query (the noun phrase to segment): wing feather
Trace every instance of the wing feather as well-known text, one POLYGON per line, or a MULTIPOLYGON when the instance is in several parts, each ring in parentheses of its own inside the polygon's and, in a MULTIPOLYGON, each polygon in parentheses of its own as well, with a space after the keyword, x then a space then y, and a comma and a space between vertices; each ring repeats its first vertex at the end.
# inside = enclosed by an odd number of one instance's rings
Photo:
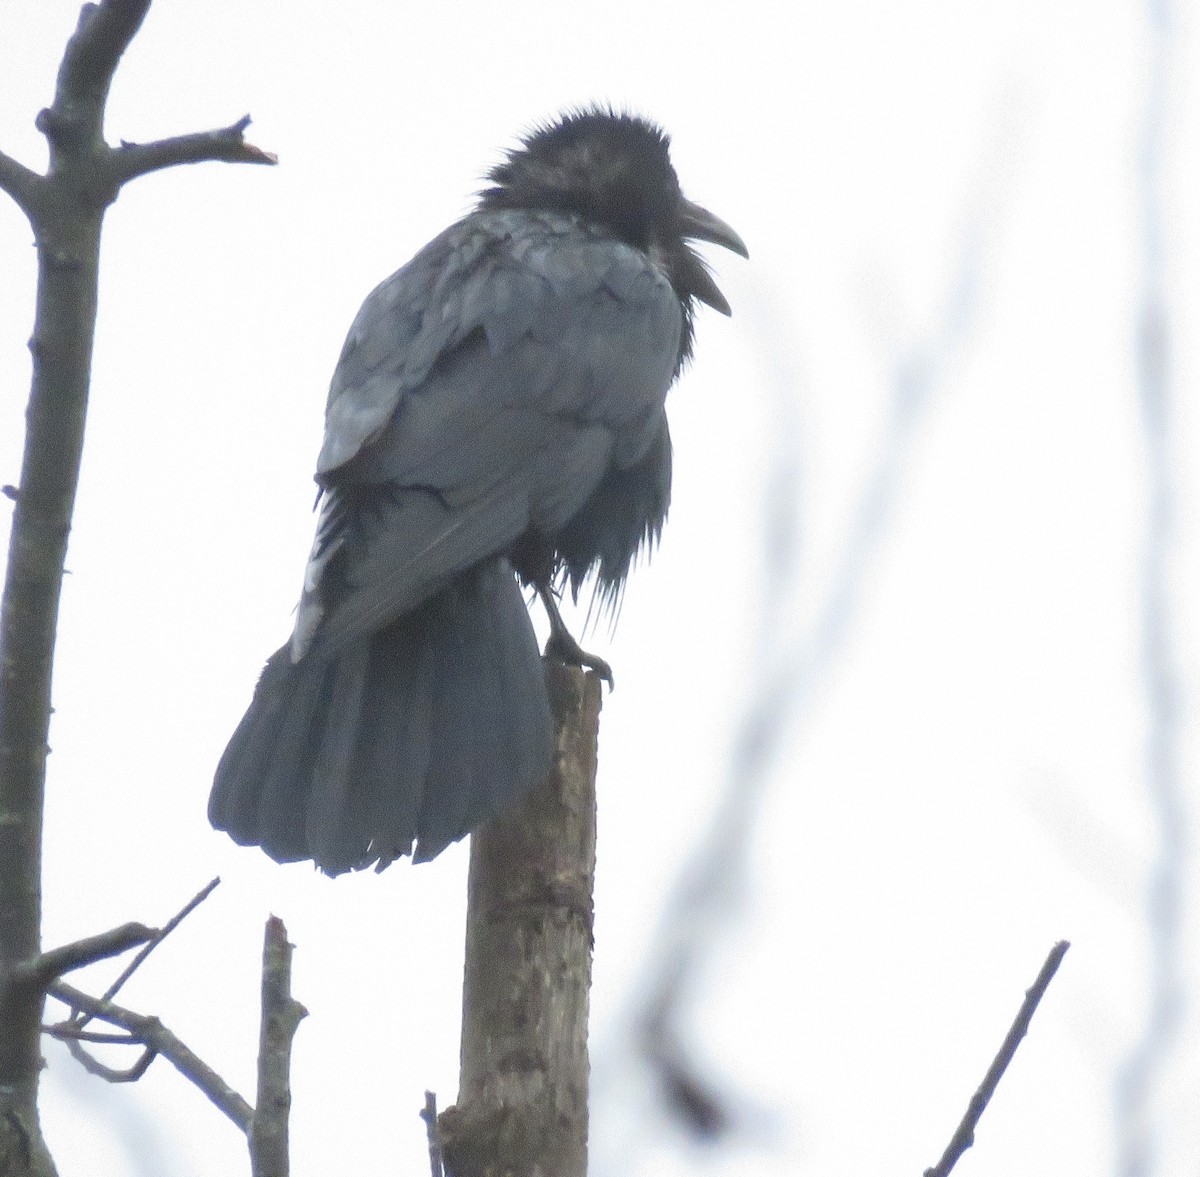
POLYGON ((292 643, 293 660, 315 650, 324 656, 404 615, 478 562, 509 550, 530 527, 550 535, 570 522, 601 484, 613 460, 658 431, 665 395, 674 375, 683 325, 681 306, 666 276, 646 254, 604 236, 566 215, 511 211, 473 214, 447 231, 372 292, 353 323, 332 382, 318 476, 326 495, 292 643))

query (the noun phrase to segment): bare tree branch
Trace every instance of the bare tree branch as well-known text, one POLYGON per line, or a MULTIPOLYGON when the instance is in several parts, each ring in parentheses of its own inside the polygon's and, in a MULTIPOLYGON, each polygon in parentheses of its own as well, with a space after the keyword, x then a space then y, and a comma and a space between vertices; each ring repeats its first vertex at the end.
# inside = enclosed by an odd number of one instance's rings
MULTIPOLYGON (((100 997, 100 1001, 110 1001, 159 944, 193 911, 206 899, 220 883, 220 877, 215 877, 183 906, 155 935, 152 941, 145 946, 100 997)), ((81 1026, 88 1020, 86 1016, 81 1021, 81 1026)))
POLYGON ((288 1126, 291 1101, 290 1084, 290 1064, 292 1044, 297 1027, 308 1011, 291 996, 291 958, 293 947, 287 940, 286 928, 278 917, 272 916, 267 921, 264 936, 262 983, 262 1007, 256 1107, 248 1130, 252 1177, 287 1177, 289 1169, 288 1126))
POLYGON ((515 810, 494 817, 471 836, 458 1102, 438 1117, 438 1137, 447 1168, 458 1177, 489 1177, 504 1173, 584 1177, 587 1171, 589 1064, 587 1034, 593 939, 593 900, 596 853, 596 776, 601 687, 600 675, 547 658, 543 666, 556 727, 557 754, 551 772, 515 810))
POLYGON ((42 178, 6 156, 0 157, 0 187, 14 197, 32 221, 38 251, 38 286, 31 347, 33 367, 20 486, 16 489, 0 618, 0 1154, 20 1155, 24 1173, 50 1173, 54 1169, 41 1137, 36 1106, 44 993, 28 979, 45 961, 40 951, 42 825, 53 662, 66 546, 71 527, 83 443, 95 327, 102 218, 124 179, 169 164, 202 158, 202 141, 210 157, 269 163, 267 154, 240 142, 244 121, 215 134, 114 151, 103 140, 104 109, 116 66, 148 11, 150 0, 104 0, 84 6, 59 68, 53 102, 35 120, 50 144, 50 167, 42 178))
POLYGON ((74 1023, 62 1023, 53 1025, 43 1025, 43 1032, 65 1044, 73 1040, 79 1042, 101 1045, 126 1045, 135 1044, 128 1034, 122 1034, 91 1031, 77 1027, 74 1023))
POLYGON ((39 187, 44 181, 40 175, 6 154, 0 151, 0 191, 5 191, 32 220, 34 215, 33 208, 39 192, 39 187))
POLYGON ((974 1132, 998 1085, 1028 1029, 1033 1015, 1070 946, 1069 941, 1060 941, 1052 948, 1032 987, 1027 991, 1019 1011, 980 1086, 970 1100, 968 1107, 942 1157, 934 1167, 925 1170, 924 1177, 947 1177, 959 1159, 974 1142, 974 1132))
MULTIPOLYGON (((49 988, 50 995, 69 1007, 74 1014, 85 1013, 94 1019, 124 1028, 130 1035, 130 1043, 142 1046, 156 1055, 161 1055, 201 1091, 244 1132, 249 1132, 254 1111, 242 1097, 154 1016, 141 1015, 111 1002, 97 999, 61 981, 49 988)), ((74 1041, 78 1028, 73 1018, 60 1026, 50 1026, 46 1033, 67 1042, 74 1041)), ((93 1073, 104 1073, 89 1066, 93 1073)), ((141 1071, 150 1063, 147 1059, 141 1071)))
MULTIPOLYGON (((115 1068, 101 1062, 84 1048, 72 1024, 48 1028, 49 1035, 62 1041, 74 1059, 89 1073, 110 1083, 117 1084, 137 1082, 145 1073, 158 1053, 151 1047, 144 1047, 138 1060, 129 1068, 115 1068)), ((111 1035, 123 1045, 141 1045, 136 1039, 128 1035, 123 1036, 111 1035)))
POLYGON ((702 972, 701 959, 713 952, 722 929, 732 922, 747 884, 749 846, 778 752, 791 727, 802 720, 854 620, 875 555, 886 536, 892 510, 932 403, 944 386, 944 370, 964 346, 975 323, 982 277, 980 224, 969 222, 955 269, 947 285, 944 310, 936 330, 904 356, 896 366, 880 448, 863 483, 829 589, 803 631, 790 637, 783 608, 798 561, 795 449, 782 434, 765 506, 770 534, 768 592, 760 606, 759 666, 750 698, 739 716, 724 787, 706 835, 682 870, 664 916, 654 976, 649 978, 644 1008, 633 1023, 640 1055, 653 1068, 669 1107, 698 1138, 711 1143, 737 1123, 727 1094, 701 1075, 680 1022, 688 993, 702 972))
POLYGON ((150 0, 103 0, 98 4, 88 3, 83 6, 75 33, 69 40, 58 74, 55 96, 52 105, 38 114, 37 125, 51 144, 51 171, 55 170, 56 148, 68 155, 92 154, 101 143, 104 111, 113 76, 121 57, 139 28, 150 6, 150 0))
POLYGON ((425 1092, 425 1104, 419 1114, 426 1127, 430 1164, 431 1177, 444 1177, 444 1170, 441 1146, 437 1130, 437 1119, 438 1115, 436 1094, 430 1090, 425 1092))
MULTIPOLYGON (((238 1126, 248 1138, 253 1177, 287 1177, 291 1046, 297 1027, 308 1011, 290 995, 291 951, 283 922, 273 915, 267 922, 264 939, 257 1108, 253 1108, 210 1067, 154 1016, 142 1015, 113 1003, 107 995, 99 1000, 61 981, 50 986, 49 994, 69 1007, 72 1015, 64 1022, 41 1027, 44 1033, 64 1043, 74 1058, 90 1073, 113 1083, 133 1082, 143 1076, 156 1056, 161 1054, 238 1126), (115 1068, 99 1060, 85 1049, 84 1044, 124 1045, 142 1048, 137 1061, 127 1069, 115 1068), (83 1029, 88 1020, 104 1021, 125 1031, 122 1035, 99 1033, 83 1029)), ((92 940, 116 943, 123 932, 128 939, 136 927, 142 934, 138 944, 153 936, 152 948, 206 898, 220 881, 215 879, 199 892, 159 934, 134 924, 92 940)), ((75 956, 85 955, 76 944, 71 946, 75 956)), ((130 967, 109 992, 132 972, 130 967)))
POLYGON ((115 184, 121 185, 134 178, 173 166, 210 161, 275 165, 278 161, 276 156, 244 141, 244 131, 252 119, 247 115, 228 127, 178 136, 145 144, 123 143, 108 157, 115 184))
POLYGON ((160 933, 139 923, 130 922, 108 931, 65 945, 42 954, 31 964, 21 969, 17 973, 44 990, 54 981, 66 973, 123 953, 131 948, 154 940, 160 933))
POLYGON ((1156 845, 1150 868, 1145 906, 1149 975, 1148 1007, 1143 1032, 1119 1071, 1115 1093, 1117 1172, 1122 1177, 1137 1177, 1155 1170, 1154 1098, 1179 1041, 1186 985, 1187 928, 1184 910, 1193 815, 1189 814, 1182 743, 1186 712, 1172 602, 1175 557, 1172 549, 1179 493, 1172 447, 1172 320, 1169 290, 1166 178, 1172 60, 1177 16, 1169 0, 1149 0, 1146 10, 1150 66, 1138 153, 1142 264, 1134 345, 1136 392, 1143 427, 1147 489, 1141 573, 1140 670, 1146 703, 1145 780, 1156 845))

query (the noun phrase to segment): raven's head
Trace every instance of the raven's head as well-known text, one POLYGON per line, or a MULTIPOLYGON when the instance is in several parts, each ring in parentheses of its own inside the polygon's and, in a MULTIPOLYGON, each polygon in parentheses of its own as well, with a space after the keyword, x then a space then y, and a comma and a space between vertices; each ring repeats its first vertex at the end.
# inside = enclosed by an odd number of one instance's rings
POLYGON ((555 123, 536 129, 486 177, 495 185, 481 193, 481 208, 516 208, 568 212, 610 231, 619 239, 654 256, 665 269, 684 306, 689 328, 691 300, 695 297, 728 316, 731 309, 699 256, 687 245, 690 240, 710 241, 748 257, 747 248, 737 233, 721 219, 684 197, 669 157, 670 139, 662 129, 640 116, 598 109, 569 112, 555 123))

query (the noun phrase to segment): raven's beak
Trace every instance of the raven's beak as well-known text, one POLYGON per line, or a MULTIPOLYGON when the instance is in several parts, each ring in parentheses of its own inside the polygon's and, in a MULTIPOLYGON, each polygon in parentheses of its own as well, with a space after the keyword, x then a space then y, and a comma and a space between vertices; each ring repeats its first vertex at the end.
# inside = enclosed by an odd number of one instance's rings
MULTIPOLYGON (((719 245, 748 258, 748 250, 741 238, 728 224, 701 206, 684 199, 680 208, 680 228, 684 240, 700 240, 719 245)), ((731 308, 699 256, 686 247, 679 262, 681 278, 689 293, 726 316, 731 315, 731 308)))
POLYGON ((680 215, 682 234, 685 239, 698 239, 722 246, 748 259, 749 255, 747 247, 737 232, 719 217, 693 202, 684 199, 681 204, 680 215))

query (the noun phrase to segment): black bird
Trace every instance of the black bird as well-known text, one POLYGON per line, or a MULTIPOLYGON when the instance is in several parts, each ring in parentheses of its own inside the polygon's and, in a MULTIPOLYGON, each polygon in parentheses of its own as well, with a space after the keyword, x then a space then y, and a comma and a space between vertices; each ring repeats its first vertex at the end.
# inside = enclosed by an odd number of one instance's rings
POLYGON ((426 861, 525 794, 550 768, 555 740, 537 644, 520 585, 535 588, 552 618, 548 654, 607 674, 607 665, 581 651, 559 619, 554 593, 594 575, 600 600, 614 604, 639 552, 657 541, 670 504, 671 448, 663 402, 692 349, 694 299, 729 315, 730 307, 688 241, 699 239, 747 254, 743 241, 723 221, 682 196, 664 131, 640 117, 589 108, 534 131, 493 170, 473 212, 441 234, 369 295, 350 329, 331 383, 317 474, 322 506, 293 636, 267 663, 248 711, 220 760, 208 810, 213 826, 283 862, 309 858, 330 875, 411 854, 426 861))

